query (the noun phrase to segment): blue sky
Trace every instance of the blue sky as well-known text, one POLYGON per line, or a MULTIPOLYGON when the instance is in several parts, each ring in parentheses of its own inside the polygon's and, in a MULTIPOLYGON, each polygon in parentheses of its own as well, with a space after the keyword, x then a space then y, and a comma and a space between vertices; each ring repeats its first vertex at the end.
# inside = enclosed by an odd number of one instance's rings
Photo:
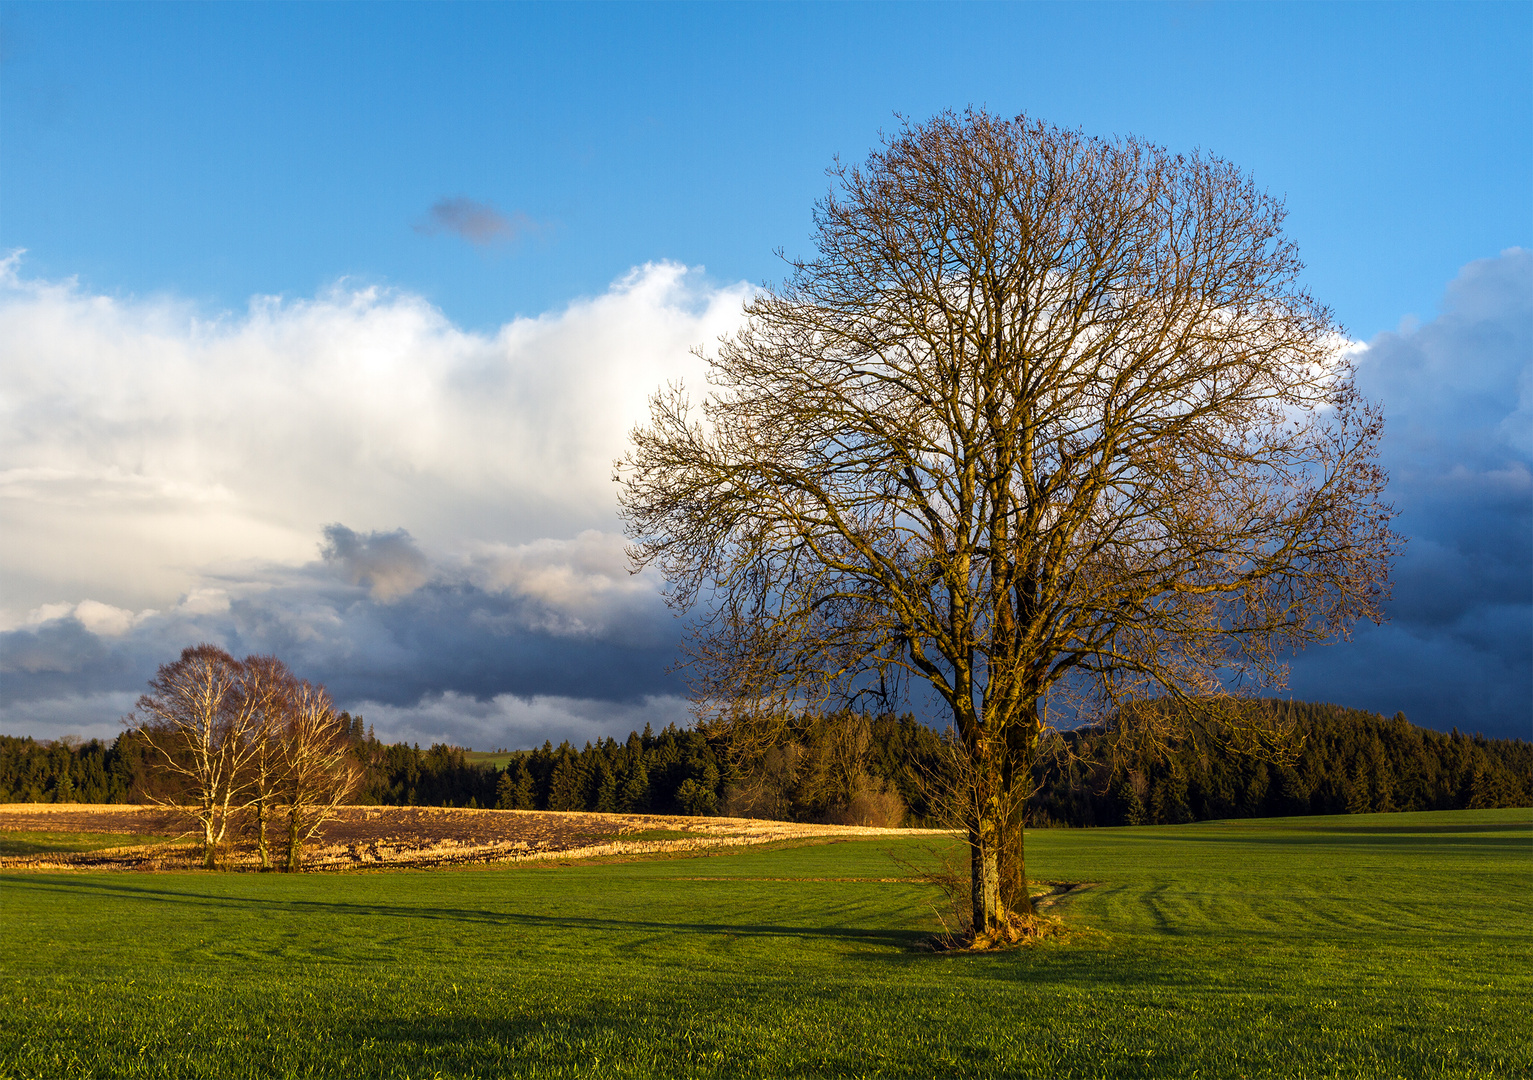
POLYGON ((1402 566, 1398 619, 1296 667, 1294 692, 1432 722, 1530 736, 1528 445, 1519 434, 1528 387, 1529 266, 1513 249, 1533 249, 1533 5, 1446 5, 39 5, 0 5, 0 256, 10 252, 0 305, 3 405, 0 729, 37 734, 108 733, 152 667, 188 633, 218 636, 233 648, 283 648, 397 735, 491 745, 627 730, 629 723, 686 716, 665 666, 676 636, 649 583, 625 578, 605 468, 650 387, 695 369, 685 350, 728 330, 745 286, 781 276, 775 249, 802 252, 832 157, 859 160, 897 120, 971 104, 1223 155, 1285 198, 1311 288, 1364 343, 1363 380, 1407 425, 1388 447, 1405 525, 1422 538, 1402 566), (1467 469, 1484 484, 1444 481, 1467 469))
POLYGON ((6 5, 4 12, 3 243, 27 248, 30 272, 50 278, 76 274, 104 292, 173 292, 213 305, 241 307, 253 293, 307 295, 345 275, 418 291, 461 325, 482 329, 601 291, 630 267, 662 258, 702 267, 717 281, 777 279, 776 248, 801 249, 832 156, 860 159, 897 112, 916 117, 972 103, 1104 134, 1133 133, 1178 149, 1207 148, 1236 162, 1289 201, 1290 230, 1308 261, 1312 286, 1362 339, 1430 308, 1461 265, 1530 238, 1530 8, 1526 5, 632 5, 6 5), (435 201, 457 194, 488 203, 533 225, 519 243, 483 250, 413 231, 435 201))

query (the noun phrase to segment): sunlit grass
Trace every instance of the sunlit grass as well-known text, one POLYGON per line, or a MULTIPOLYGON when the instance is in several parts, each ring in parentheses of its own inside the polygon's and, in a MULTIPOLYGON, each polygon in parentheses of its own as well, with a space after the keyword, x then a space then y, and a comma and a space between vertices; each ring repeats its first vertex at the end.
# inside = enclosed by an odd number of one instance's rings
POLYGON ((0 1074, 15 1076, 665 1076, 720 1075, 1518 1076, 1533 1070, 1533 812, 1492 811, 1228 823, 1029 834, 1030 871, 1040 879, 1096 882, 1060 908, 1081 932, 1068 941, 1001 955, 931 955, 914 946, 935 929, 938 894, 892 860, 926 858, 920 840, 863 841, 601 865, 342 874, 11 874, 0 877, 0 1074))
POLYGON ((508 751, 503 752, 467 750, 463 752, 465 761, 469 764, 487 768, 492 767, 503 770, 510 761, 517 757, 518 753, 508 751))

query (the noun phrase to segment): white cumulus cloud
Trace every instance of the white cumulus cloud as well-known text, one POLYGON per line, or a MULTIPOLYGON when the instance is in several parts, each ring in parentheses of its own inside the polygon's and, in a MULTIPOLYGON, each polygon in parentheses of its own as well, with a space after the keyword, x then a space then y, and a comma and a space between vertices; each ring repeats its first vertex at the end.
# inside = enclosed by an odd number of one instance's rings
POLYGON ((327 682, 343 703, 426 714, 396 729, 505 745, 483 728, 526 713, 483 703, 541 701, 537 715, 595 727, 675 691, 664 673, 677 639, 653 575, 628 575, 610 472, 653 391, 672 379, 701 384, 704 366, 690 352, 736 327, 749 287, 708 288, 681 265, 640 266, 603 293, 536 318, 518 318, 487 334, 463 331, 418 295, 342 284, 315 298, 255 298, 244 312, 210 314, 176 298, 123 298, 93 293, 75 282, 30 279, 18 255, 0 262, 0 731, 102 732, 158 666, 197 640, 215 641, 237 653, 278 652, 304 675, 327 682))
POLYGON ((244 313, 209 315, 173 298, 125 299, 91 293, 75 283, 27 279, 15 255, 0 266, 0 528, 4 528, 5 620, 11 626, 36 605, 92 598, 127 609, 160 605, 200 585, 203 573, 253 559, 296 563, 313 557, 318 530, 333 521, 368 530, 405 529, 422 544, 440 549, 468 541, 516 545, 614 526, 610 468, 654 388, 678 376, 701 383, 701 365, 688 351, 735 326, 746 287, 699 287, 684 267, 667 263, 637 268, 605 293, 537 318, 519 318, 486 335, 463 331, 417 295, 343 285, 313 299, 256 298, 244 313))

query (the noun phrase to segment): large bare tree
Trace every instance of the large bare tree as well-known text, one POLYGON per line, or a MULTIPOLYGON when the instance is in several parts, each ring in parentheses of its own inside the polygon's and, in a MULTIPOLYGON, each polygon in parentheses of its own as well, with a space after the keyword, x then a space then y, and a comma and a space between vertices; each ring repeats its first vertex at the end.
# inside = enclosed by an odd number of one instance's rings
POLYGON ((1357 618, 1378 619, 1395 541, 1375 455, 1382 419, 1356 392, 1340 326, 1303 288, 1296 246, 1282 233, 1283 206, 1232 165, 1208 155, 1183 156, 1133 138, 1100 140, 1023 117, 1007 120, 974 110, 905 126, 859 167, 835 166, 833 191, 816 207, 815 257, 792 261, 789 280, 750 302, 745 325, 710 354, 710 390, 696 408, 681 385, 660 391, 617 471, 634 566, 657 565, 668 578, 672 602, 698 611, 694 654, 703 706, 737 721, 889 686, 929 684, 950 713, 965 787, 961 806, 971 848, 973 930, 980 940, 1004 931, 1011 907, 1026 906, 1020 805, 1051 704, 1175 698, 1183 709, 1138 709, 1139 717, 1196 716, 1234 740, 1268 737, 1250 710, 1217 707, 1231 695, 1281 685, 1287 651, 1343 634, 1357 618))

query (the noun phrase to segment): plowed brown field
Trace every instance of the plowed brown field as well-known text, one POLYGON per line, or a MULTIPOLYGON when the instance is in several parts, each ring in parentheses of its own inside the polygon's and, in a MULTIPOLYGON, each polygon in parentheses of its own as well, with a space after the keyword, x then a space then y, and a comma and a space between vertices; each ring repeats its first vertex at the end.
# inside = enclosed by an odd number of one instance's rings
MULTIPOLYGON (((421 867, 492 862, 576 859, 668 853, 796 840, 931 834, 918 830, 804 824, 731 818, 409 807, 342 807, 305 848, 305 868, 421 867)), ((124 834, 124 845, 83 852, 52 852, 0 858, 0 869, 102 869, 153 870, 186 868, 197 861, 193 824, 181 814, 154 806, 66 804, 0 804, 0 832, 124 834), (173 838, 172 842, 142 843, 146 837, 173 838)), ((255 846, 246 838, 220 859, 229 869, 255 868, 255 846)))

